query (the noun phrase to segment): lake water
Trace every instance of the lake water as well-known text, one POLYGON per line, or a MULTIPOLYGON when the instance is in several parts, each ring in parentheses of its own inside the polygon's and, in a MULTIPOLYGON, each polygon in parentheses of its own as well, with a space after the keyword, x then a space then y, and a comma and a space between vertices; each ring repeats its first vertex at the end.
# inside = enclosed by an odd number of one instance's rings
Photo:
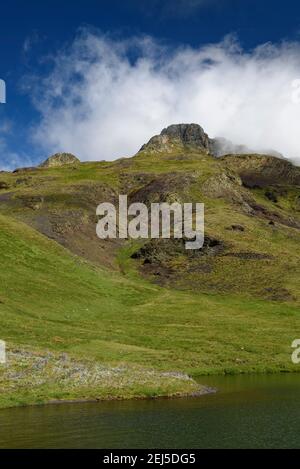
POLYGON ((136 401, 58 405, 0 410, 0 448, 142 448, 146 449, 157 448, 161 449, 198 448, 300 448, 300 374, 287 375, 218 377, 201 378, 201 382, 219 388, 218 394, 188 399, 136 401))

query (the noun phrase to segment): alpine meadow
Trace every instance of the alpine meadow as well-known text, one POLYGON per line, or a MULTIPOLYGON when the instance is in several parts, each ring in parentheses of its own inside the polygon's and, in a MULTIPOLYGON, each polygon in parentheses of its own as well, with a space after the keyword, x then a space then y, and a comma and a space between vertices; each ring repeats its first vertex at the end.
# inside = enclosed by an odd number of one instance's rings
POLYGON ((220 142, 210 138, 198 124, 181 124, 168 127, 142 147, 136 155, 111 162, 81 162, 72 154, 55 154, 39 166, 0 173, 0 245, 1 249, 0 292, 0 337, 7 343, 7 364, 0 367, 0 407, 6 407, 47 402, 198 395, 213 391, 205 383, 206 375, 291 372, 300 370, 292 361, 292 341, 299 335, 300 293, 300 168, 282 157, 243 152, 237 147, 232 154, 220 155, 220 142), (205 239, 200 250, 185 250, 185 239, 98 239, 96 207, 105 201, 117 205, 120 194, 128 194, 129 203, 140 202, 149 207, 153 203, 205 203, 205 239))

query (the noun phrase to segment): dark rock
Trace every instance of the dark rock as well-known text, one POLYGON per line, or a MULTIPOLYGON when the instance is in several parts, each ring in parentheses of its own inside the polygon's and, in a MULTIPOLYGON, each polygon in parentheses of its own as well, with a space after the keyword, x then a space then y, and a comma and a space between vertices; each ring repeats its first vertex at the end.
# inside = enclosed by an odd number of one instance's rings
POLYGON ((209 153, 210 149, 210 141, 208 136, 200 125, 196 124, 175 124, 163 129, 160 135, 157 135, 151 138, 149 142, 142 147, 140 151, 148 150, 151 151, 163 151, 167 152, 179 146, 186 147, 192 147, 196 149, 204 151, 205 153, 209 153))
POLYGON ((237 224, 233 224, 235 225, 231 225, 230 229, 229 227, 228 229, 233 231, 237 231, 244 232, 245 230, 244 226, 237 224))
POLYGON ((203 248, 195 251, 186 250, 185 244, 187 240, 186 238, 178 239, 153 239, 145 243, 145 245, 131 255, 131 259, 141 259, 144 266, 150 264, 157 267, 159 265, 164 265, 178 256, 183 256, 187 259, 191 260, 208 256, 208 257, 212 257, 220 255, 224 251, 225 247, 223 241, 205 235, 205 238, 203 248))
POLYGON ((0 190, 4 190, 9 189, 10 185, 9 187, 9 184, 4 181, 0 181, 0 190))
POLYGON ((196 124, 180 124, 178 125, 172 125, 163 130, 161 134, 163 136, 167 136, 171 139, 175 139, 181 142, 185 145, 191 145, 205 149, 209 151, 209 140, 208 136, 200 125, 196 124))
POLYGON ((266 191, 265 194, 266 198, 271 201, 275 203, 279 202, 278 201, 277 197, 275 193, 271 191, 266 191))

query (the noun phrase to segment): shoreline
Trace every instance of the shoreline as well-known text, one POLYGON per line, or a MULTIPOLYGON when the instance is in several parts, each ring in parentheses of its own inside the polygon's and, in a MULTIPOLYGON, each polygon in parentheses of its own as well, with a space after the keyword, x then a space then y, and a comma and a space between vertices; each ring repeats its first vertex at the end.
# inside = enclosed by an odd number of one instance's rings
POLYGON ((196 399, 206 395, 215 394, 218 392, 218 389, 213 387, 203 385, 199 385, 199 390, 191 392, 176 393, 172 395, 143 396, 123 397, 114 396, 89 398, 57 399, 51 399, 47 401, 43 402, 36 402, 4 406, 2 407, 0 404, 0 412, 4 410, 21 408, 40 407, 45 407, 55 405, 84 404, 94 404, 106 402, 144 401, 170 400, 183 399, 196 399))
POLYGON ((202 396, 211 394, 215 394, 218 392, 217 388, 206 386, 202 386, 199 390, 194 392, 170 395, 152 396, 137 396, 129 398, 115 397, 111 396, 106 398, 97 398, 69 399, 55 399, 45 403, 39 404, 33 404, 28 406, 38 406, 72 404, 97 403, 119 401, 117 402, 128 401, 142 401, 165 400, 186 399, 190 399, 202 397, 202 396))
POLYGON ((185 399, 196 398, 217 392, 214 382, 209 380, 209 376, 275 375, 292 373, 300 370, 261 368, 250 372, 237 369, 235 373, 228 373, 200 374, 196 372, 164 371, 152 369, 147 369, 122 363, 114 366, 92 360, 78 359, 65 353, 55 353, 48 351, 34 350, 18 346, 8 349, 7 356, 7 363, 0 368, 0 410, 10 408, 83 403, 97 403, 110 401, 176 399, 185 399))
MULTIPOLYGON (((40 402, 16 403, 16 404, 0 406, 0 412, 3 410, 20 408, 35 407, 44 407, 56 405, 83 404, 94 404, 106 402, 143 401, 173 400, 180 399, 196 399, 204 396, 216 394, 220 391, 215 387, 198 383, 199 385, 198 390, 194 390, 190 392, 176 392, 172 394, 151 395, 147 396, 146 395, 118 396, 111 395, 104 397, 69 398, 51 399, 40 402)), ((298 374, 300 371, 294 370, 296 371, 286 370, 288 371, 266 372, 237 373, 235 374, 215 374, 214 376, 224 377, 243 376, 268 376, 281 375, 298 374)), ((213 375, 197 375, 189 377, 193 381, 202 377, 212 376, 213 375)))
POLYGON ((88 360, 78 360, 65 353, 59 354, 47 351, 39 351, 26 348, 15 347, 7 350, 7 362, 0 369, 0 409, 25 406, 69 403, 96 402, 118 400, 166 399, 177 398, 197 397, 216 391, 212 388, 204 385, 187 374, 177 371, 162 371, 120 364, 112 366, 99 362, 88 360))
MULTIPOLYGON (((143 401, 174 400, 179 399, 196 399, 204 396, 216 394, 220 391, 215 387, 198 383, 199 385, 198 389, 190 392, 176 392, 172 394, 165 394, 149 396, 144 395, 122 396, 115 396, 111 395, 104 397, 69 398, 51 399, 40 402, 17 403, 14 405, 0 406, 0 412, 3 410, 20 408, 35 407, 44 407, 56 405, 83 404, 94 404, 106 402, 143 401)), ((240 373, 232 374, 216 374, 212 376, 224 377, 243 376, 270 376, 281 375, 298 374, 300 371, 289 371, 265 372, 240 373)), ((193 382, 197 378, 211 376, 213 375, 198 375, 190 377, 193 382)))

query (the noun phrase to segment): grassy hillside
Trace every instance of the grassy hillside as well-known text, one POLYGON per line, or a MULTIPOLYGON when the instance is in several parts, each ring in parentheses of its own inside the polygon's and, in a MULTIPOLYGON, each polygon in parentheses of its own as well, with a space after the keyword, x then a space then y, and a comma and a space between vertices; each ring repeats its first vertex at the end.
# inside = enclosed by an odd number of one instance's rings
POLYGON ((170 242, 147 243, 148 259, 136 260, 135 267, 144 276, 161 285, 210 293, 235 293, 251 297, 299 303, 300 254, 299 247, 300 213, 300 170, 283 160, 255 155, 217 159, 200 152, 188 151, 183 154, 179 150, 165 154, 155 154, 144 152, 132 158, 110 163, 90 163, 30 171, 0 174, 0 213, 19 219, 70 250, 95 264, 124 272, 129 264, 124 257, 124 253, 133 254, 126 243, 118 241, 100 241, 95 233, 96 206, 103 201, 117 203, 119 194, 129 194, 129 201, 138 201, 147 203, 164 201, 195 202, 205 202, 206 236, 216 242, 219 248, 192 254, 170 242), (120 258, 125 262, 119 263, 120 258))
POLYGON ((2 263, 0 278, 0 337, 8 343, 8 363, 0 366, 0 406, 28 403, 44 402, 52 399, 141 397, 202 392, 202 388, 183 374, 164 373, 144 365, 151 365, 147 359, 139 360, 139 354, 148 351, 146 346, 134 344, 133 318, 128 319, 131 310, 141 307, 153 298, 153 289, 142 284, 138 285, 103 271, 91 267, 55 243, 48 240, 24 224, 0 216, 0 244, 2 263))
MULTIPOLYGON (((0 368, 0 379, 3 391, 0 395, 0 405, 22 402, 34 402, 63 397, 130 397, 195 392, 197 385, 182 374, 177 375, 170 372, 195 374, 298 371, 299 367, 291 363, 291 343, 299 334, 300 296, 299 203, 298 168, 289 168, 291 178, 264 180, 249 187, 249 178, 243 158, 232 163, 192 151, 183 154, 175 150, 172 154, 155 155, 144 152, 133 158, 112 163, 92 163, 0 174, 0 241, 1 259, 0 282, 0 338, 7 341, 13 365, 0 368), (139 242, 100 241, 95 234, 95 211, 97 204, 103 201, 116 201, 119 193, 128 194, 131 200, 149 203, 156 201, 200 201, 206 204, 206 245, 203 251, 189 254, 175 241, 139 242), (74 369, 91 370, 97 364, 103 366, 109 375, 121 367, 122 371, 113 382, 95 376, 94 385, 77 376, 74 369), (35 380, 36 373, 47 359, 49 353, 49 367, 35 380), (63 380, 56 366, 57 360, 69 377, 63 380), (34 392, 28 392, 32 375, 34 392), (74 387, 68 380, 74 374, 74 387)), ((251 166, 251 181, 262 170, 251 166)))

